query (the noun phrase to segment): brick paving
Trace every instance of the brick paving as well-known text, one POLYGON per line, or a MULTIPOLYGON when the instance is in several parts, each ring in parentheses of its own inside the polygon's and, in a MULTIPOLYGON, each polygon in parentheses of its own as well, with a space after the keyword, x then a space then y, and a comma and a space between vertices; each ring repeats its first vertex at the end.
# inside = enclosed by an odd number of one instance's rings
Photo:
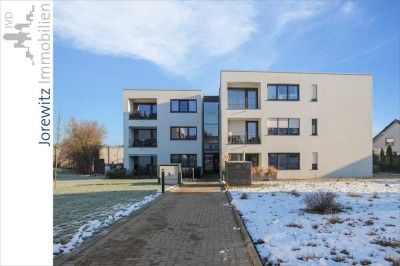
POLYGON ((68 259, 61 265, 252 265, 251 261, 242 236, 239 230, 235 230, 238 226, 225 194, 221 192, 221 187, 215 182, 200 182, 186 185, 177 189, 138 215, 133 217, 97 241, 68 259))

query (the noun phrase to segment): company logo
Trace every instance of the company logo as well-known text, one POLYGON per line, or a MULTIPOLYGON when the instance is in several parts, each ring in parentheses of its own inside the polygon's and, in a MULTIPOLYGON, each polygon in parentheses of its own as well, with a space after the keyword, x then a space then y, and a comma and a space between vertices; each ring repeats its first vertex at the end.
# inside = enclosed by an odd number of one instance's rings
POLYGON ((32 9, 27 15, 26 13, 25 23, 19 23, 12 27, 12 20, 13 16, 11 12, 7 12, 5 15, 6 21, 6 29, 8 28, 12 28, 16 29, 16 32, 10 33, 6 33, 3 35, 3 39, 9 41, 15 41, 14 46, 14 48, 21 48, 26 50, 25 52, 25 56, 26 58, 31 60, 33 66, 34 64, 33 55, 30 51, 30 47, 24 42, 29 41, 31 41, 32 38, 30 36, 29 30, 31 26, 33 19, 34 10, 34 6, 32 4, 32 9))

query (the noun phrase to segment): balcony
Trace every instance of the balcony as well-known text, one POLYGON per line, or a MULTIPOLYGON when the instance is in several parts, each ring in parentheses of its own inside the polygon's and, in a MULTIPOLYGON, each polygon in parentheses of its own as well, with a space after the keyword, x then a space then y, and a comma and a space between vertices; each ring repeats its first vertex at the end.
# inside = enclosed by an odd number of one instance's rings
POLYGON ((151 112, 142 112, 138 111, 129 114, 129 119, 134 120, 157 120, 157 113, 151 112))
POLYGON ((228 109, 258 109, 258 90, 256 89, 238 88, 228 88, 228 109))
POLYGON ((150 139, 135 139, 130 147, 157 147, 157 139, 153 138, 148 138, 150 139))
POLYGON ((228 144, 259 144, 261 143, 260 138, 258 135, 250 134, 246 133, 230 132, 229 133, 228 140, 228 144))

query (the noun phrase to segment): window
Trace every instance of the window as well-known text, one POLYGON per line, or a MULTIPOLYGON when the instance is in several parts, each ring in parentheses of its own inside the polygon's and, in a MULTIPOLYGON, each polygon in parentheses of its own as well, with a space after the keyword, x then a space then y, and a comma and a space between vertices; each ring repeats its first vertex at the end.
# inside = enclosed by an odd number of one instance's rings
POLYGON ((197 165, 197 154, 171 154, 171 163, 181 163, 181 167, 196 167, 197 165))
POLYGON ((251 144, 260 144, 260 139, 258 135, 258 122, 256 121, 246 121, 246 143, 251 144))
POLYGON ((171 127, 171 135, 170 139, 173 140, 196 140, 197 138, 197 127, 171 127))
POLYGON ((318 170, 318 154, 317 152, 313 152, 312 155, 312 170, 318 170))
POLYGON ((275 84, 269 84, 267 87, 267 98, 268 100, 289 101, 298 101, 299 99, 299 85, 276 84, 275 84))
POLYGON ((300 168, 300 154, 298 153, 268 153, 268 160, 269 166, 273 166, 278 169, 285 170, 299 170, 300 168))
POLYGON ((195 100, 171 100, 170 105, 170 111, 173 112, 189 112, 193 113, 197 112, 197 101, 195 100))
POLYGON ((392 137, 390 138, 386 138, 385 141, 386 146, 394 146, 394 138, 392 137))
POLYGON ((232 153, 228 154, 230 155, 230 161, 243 161, 243 154, 241 153, 232 153))
POLYGON ((296 118, 271 118, 267 120, 268 134, 269 135, 299 135, 300 133, 300 119, 296 118))
POLYGON ((259 164, 259 159, 258 161, 259 155, 257 154, 250 154, 246 153, 245 156, 245 161, 249 161, 252 162, 252 166, 258 166, 259 164))
POLYGON ((258 94, 257 89, 239 88, 228 88, 228 108, 231 109, 257 109, 258 107, 258 94))
POLYGON ((313 84, 312 87, 312 96, 311 101, 317 101, 317 85, 313 84))
POLYGON ((133 144, 129 147, 157 147, 157 129, 134 129, 133 131, 134 135, 133 144))
POLYGON ((157 119, 157 104, 155 103, 134 103, 133 106, 133 111, 130 115, 129 119, 140 120, 153 120, 157 119))
POLYGON ((312 119, 312 135, 317 135, 317 119, 312 119))

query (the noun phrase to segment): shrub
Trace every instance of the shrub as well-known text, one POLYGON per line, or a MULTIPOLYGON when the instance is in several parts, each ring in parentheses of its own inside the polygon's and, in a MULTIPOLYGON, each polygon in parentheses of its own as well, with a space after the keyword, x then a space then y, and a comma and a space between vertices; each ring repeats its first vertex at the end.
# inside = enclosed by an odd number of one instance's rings
POLYGON ((240 197, 240 199, 248 199, 248 194, 246 193, 242 193, 240 197))
POLYGON ((292 222, 288 224, 287 223, 286 227, 296 227, 301 229, 302 227, 303 229, 303 225, 300 223, 292 222))
POLYGON ((293 190, 289 192, 290 195, 294 195, 295 197, 299 197, 300 195, 300 194, 297 190, 293 190))
POLYGON ((360 259, 360 264, 363 265, 370 265, 372 262, 368 259, 362 259, 361 261, 360 259))
POLYGON ((400 257, 396 257, 392 255, 390 255, 383 258, 385 259, 385 260, 389 262, 392 262, 392 265, 395 266, 400 266, 400 257))
POLYGON ((279 172, 278 171, 274 166, 269 166, 266 171, 266 173, 270 176, 275 175, 279 172))
POLYGON ((343 222, 340 217, 336 215, 332 215, 332 216, 327 219, 327 220, 330 224, 334 224, 339 223, 339 224, 343 223, 343 222))
POLYGON ((265 172, 266 172, 264 168, 259 166, 253 166, 251 169, 252 174, 257 175, 263 177, 265 176, 265 172))
POLYGON ((375 239, 370 243, 380 245, 386 247, 399 248, 400 246, 400 241, 399 241, 394 238, 379 237, 375 239))
POLYGON ((351 197, 356 198, 361 197, 361 195, 357 193, 353 192, 348 192, 348 196, 351 197))
POLYGON ((106 173, 106 177, 110 179, 124 179, 128 177, 127 174, 127 170, 124 168, 116 168, 111 170, 106 173))
POLYGON ((320 192, 316 192, 308 194, 303 198, 302 202, 305 203, 308 211, 319 213, 336 213, 341 211, 343 207, 343 206, 334 200, 338 196, 334 193, 330 192, 324 192, 318 191, 320 192))
POLYGON ((297 256, 297 259, 300 260, 306 261, 315 259, 316 257, 315 253, 313 253, 307 252, 307 253, 300 256, 297 256))

